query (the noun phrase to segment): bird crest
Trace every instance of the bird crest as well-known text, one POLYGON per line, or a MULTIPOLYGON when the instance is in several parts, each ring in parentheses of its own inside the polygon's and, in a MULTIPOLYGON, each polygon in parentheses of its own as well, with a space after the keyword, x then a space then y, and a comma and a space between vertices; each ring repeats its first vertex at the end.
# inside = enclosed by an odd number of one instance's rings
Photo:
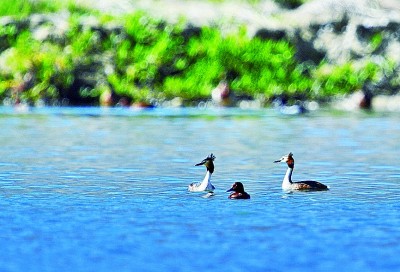
POLYGON ((216 158, 213 154, 212 152, 211 154, 205 159, 214 161, 215 157, 216 158))

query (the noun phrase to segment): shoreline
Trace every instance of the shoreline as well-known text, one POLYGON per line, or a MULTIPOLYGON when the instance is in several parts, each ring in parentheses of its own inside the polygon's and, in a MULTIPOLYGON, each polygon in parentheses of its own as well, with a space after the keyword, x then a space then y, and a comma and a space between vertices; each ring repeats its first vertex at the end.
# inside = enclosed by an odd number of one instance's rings
POLYGON ((234 112, 239 111, 242 113, 273 112, 280 115, 293 116, 306 114, 316 114, 325 112, 348 113, 383 114, 400 113, 400 95, 379 95, 374 99, 370 108, 360 107, 359 102, 360 93, 356 93, 350 96, 343 97, 322 105, 315 101, 293 104, 295 105, 283 105, 275 103, 265 106, 259 104, 252 101, 242 101, 235 106, 228 107, 217 104, 211 100, 201 101, 196 105, 188 106, 184 106, 172 103, 166 103, 162 105, 151 106, 135 105, 116 105, 112 106, 90 105, 73 106, 66 104, 46 105, 44 104, 32 106, 24 103, 14 104, 7 102, 0 105, 0 114, 21 114, 42 113, 40 112, 50 113, 66 111, 73 115, 78 113, 71 113, 70 110, 73 112, 80 109, 90 109, 94 111, 91 115, 108 114, 114 115, 118 113, 124 115, 128 113, 150 113, 160 111, 170 111, 175 113, 191 111, 199 111, 211 113, 217 113, 233 111, 234 112))

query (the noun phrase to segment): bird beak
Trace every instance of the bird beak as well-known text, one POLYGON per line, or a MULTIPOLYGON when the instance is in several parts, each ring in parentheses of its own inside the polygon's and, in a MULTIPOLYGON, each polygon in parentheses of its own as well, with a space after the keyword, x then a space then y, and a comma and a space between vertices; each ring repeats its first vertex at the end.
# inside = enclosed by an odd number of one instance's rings
POLYGON ((229 192, 234 191, 233 187, 229 189, 225 192, 229 192))
POLYGON ((281 160, 278 160, 274 161, 274 163, 278 163, 282 161, 281 160))
POLYGON ((205 161, 203 161, 201 162, 194 165, 196 166, 200 166, 205 164, 205 161))

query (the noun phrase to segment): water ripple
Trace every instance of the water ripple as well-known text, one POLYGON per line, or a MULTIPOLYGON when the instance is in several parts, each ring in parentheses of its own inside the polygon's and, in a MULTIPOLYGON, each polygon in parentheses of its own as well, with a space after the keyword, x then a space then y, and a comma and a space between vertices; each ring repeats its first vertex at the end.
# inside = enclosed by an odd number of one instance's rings
POLYGON ((397 153, 400 130, 398 116, 351 116, 323 113, 298 117, 282 117, 267 110, 243 112, 235 109, 200 110, 196 109, 160 110, 135 112, 128 109, 70 108, 34 109, 32 113, 17 115, 0 108, 2 133, 0 220, 1 227, 0 242, 6 250, 0 258, 0 267, 9 271, 40 270, 45 266, 80 271, 90 267, 94 270, 126 270, 134 266, 136 270, 228 270, 283 271, 294 267, 299 271, 333 271, 340 267, 350 271, 376 271, 395 270, 400 264, 394 253, 399 251, 398 217, 400 192, 397 153), (271 163, 289 151, 293 151, 296 161, 294 180, 315 179, 330 185, 330 191, 285 193, 280 189, 286 166, 271 163), (209 198, 186 190, 189 183, 202 181, 206 168, 193 166, 211 152, 217 156, 212 181, 216 187, 215 195, 209 198), (244 201, 229 200, 227 190, 235 180, 243 182, 252 199, 244 201))

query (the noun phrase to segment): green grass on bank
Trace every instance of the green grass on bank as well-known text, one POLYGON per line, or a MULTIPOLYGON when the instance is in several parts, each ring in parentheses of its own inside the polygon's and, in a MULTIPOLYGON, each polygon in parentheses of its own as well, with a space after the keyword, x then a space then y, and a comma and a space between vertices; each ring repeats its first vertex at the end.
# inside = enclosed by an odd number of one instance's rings
POLYGON ((67 98, 72 104, 97 104, 102 96, 110 94, 118 98, 124 97, 133 102, 165 101, 179 96, 185 103, 208 99, 213 88, 222 80, 226 80, 236 94, 253 97, 264 96, 267 101, 279 96, 295 100, 315 99, 322 102, 335 95, 350 93, 361 87, 365 81, 374 79, 379 71, 379 67, 371 62, 360 66, 350 62, 340 66, 333 66, 323 62, 318 64, 300 63, 295 58, 295 48, 287 41, 262 40, 258 38, 249 38, 244 27, 228 35, 223 35, 219 29, 211 27, 195 28, 187 28, 184 22, 174 25, 169 25, 149 17, 146 13, 139 12, 117 19, 123 26, 112 30, 106 30, 105 23, 117 20, 111 16, 96 15, 102 25, 94 28, 86 28, 82 26, 82 10, 70 5, 69 27, 63 37, 50 37, 41 42, 36 39, 26 25, 18 29, 15 25, 6 25, 0 29, 0 64, 3 68, 0 72, 0 99, 20 99, 32 104, 41 101, 52 103, 67 98))
POLYGON ((0 9, 0 16, 17 16, 22 17, 27 16, 31 14, 38 13, 42 13, 55 12, 60 10, 65 7, 62 1, 56 0, 52 1, 32 0, 1 0, 0 9))

